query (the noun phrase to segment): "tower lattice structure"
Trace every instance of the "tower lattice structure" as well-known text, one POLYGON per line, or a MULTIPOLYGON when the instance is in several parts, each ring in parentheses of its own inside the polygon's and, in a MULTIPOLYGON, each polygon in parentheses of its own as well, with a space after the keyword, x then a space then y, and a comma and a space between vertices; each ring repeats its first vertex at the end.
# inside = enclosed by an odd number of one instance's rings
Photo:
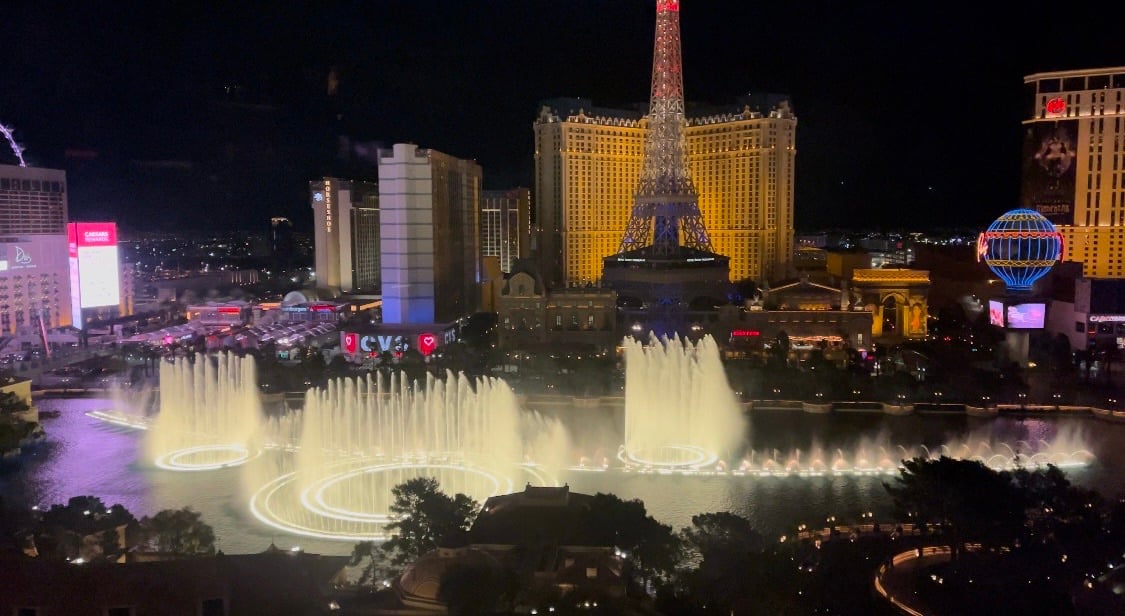
POLYGON ((654 256, 671 256, 679 246, 714 252, 700 213, 697 193, 686 164, 684 130, 685 125, 679 7, 679 0, 656 0, 656 24, 648 133, 646 139, 641 173, 630 217, 618 253, 651 246, 654 256))

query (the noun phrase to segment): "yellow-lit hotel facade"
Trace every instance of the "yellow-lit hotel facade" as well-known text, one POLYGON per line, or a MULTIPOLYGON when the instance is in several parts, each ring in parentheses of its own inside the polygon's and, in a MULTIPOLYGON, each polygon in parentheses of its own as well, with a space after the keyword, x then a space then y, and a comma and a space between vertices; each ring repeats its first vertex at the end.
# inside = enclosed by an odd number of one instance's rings
POLYGON ((1056 225, 1064 240, 1065 260, 1083 263, 1084 276, 1094 278, 1125 278, 1125 67, 1034 73, 1023 78, 1030 103, 1028 115, 1023 122, 1025 128, 1021 205, 1039 211, 1056 225))
MULTIPOLYGON (((557 99, 544 102, 535 123, 535 199, 539 232, 539 264, 545 280, 552 285, 594 283, 602 277, 602 257, 617 253, 627 224, 642 163, 647 119, 637 112, 597 108, 585 99, 557 99)), ((763 113, 744 106, 741 112, 692 116, 690 107, 685 134, 689 169, 698 193, 701 214, 715 252, 730 257, 730 278, 735 281, 749 278, 759 282, 784 273, 793 253, 793 199, 796 119, 787 100, 779 99, 763 113)))

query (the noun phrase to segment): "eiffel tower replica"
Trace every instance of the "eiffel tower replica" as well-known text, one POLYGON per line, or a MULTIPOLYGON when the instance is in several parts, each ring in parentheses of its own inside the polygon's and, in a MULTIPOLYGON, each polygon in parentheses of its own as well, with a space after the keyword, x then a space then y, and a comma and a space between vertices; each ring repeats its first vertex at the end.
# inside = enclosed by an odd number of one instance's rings
POLYGON ((703 321, 720 304, 726 302, 730 290, 728 257, 714 253, 700 213, 698 195, 687 168, 684 132, 685 123, 680 29, 678 0, 656 0, 656 27, 650 105, 642 168, 630 216, 618 253, 603 258, 603 281, 617 292, 619 309, 626 328, 638 332, 654 331, 658 334, 688 333, 693 322, 703 321))

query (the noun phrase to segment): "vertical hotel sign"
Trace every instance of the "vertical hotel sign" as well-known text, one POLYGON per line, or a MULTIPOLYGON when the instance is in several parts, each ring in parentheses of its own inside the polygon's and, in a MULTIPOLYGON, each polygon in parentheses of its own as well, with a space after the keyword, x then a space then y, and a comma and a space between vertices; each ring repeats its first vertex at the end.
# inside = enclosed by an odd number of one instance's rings
POLYGON ((116 306, 120 304, 120 272, 115 223, 69 223, 68 228, 68 242, 73 322, 77 328, 82 324, 81 311, 86 308, 116 306))

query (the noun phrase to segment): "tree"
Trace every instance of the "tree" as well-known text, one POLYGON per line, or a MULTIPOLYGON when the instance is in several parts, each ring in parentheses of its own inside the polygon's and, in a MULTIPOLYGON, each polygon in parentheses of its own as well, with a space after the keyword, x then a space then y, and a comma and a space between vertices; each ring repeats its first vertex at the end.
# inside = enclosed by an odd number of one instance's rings
POLYGON ((754 562, 759 559, 763 544, 760 535, 753 530, 748 520, 730 512, 718 512, 692 516, 692 526, 683 529, 681 534, 691 560, 697 563, 696 568, 685 576, 691 594, 721 611, 729 610, 746 597, 754 562))
POLYGON ((1017 487, 1009 473, 994 471, 978 461, 960 460, 943 456, 935 461, 921 458, 906 460, 894 485, 883 483, 900 517, 912 517, 917 523, 938 524, 949 539, 953 560, 958 560, 966 543, 978 542, 984 545, 1001 545, 1012 539, 1020 532, 1025 520, 1025 494, 1017 487))
POLYGON ((212 528, 201 520, 201 514, 188 507, 181 509, 171 509, 163 510, 151 517, 146 517, 141 520, 141 546, 148 551, 174 554, 184 556, 200 556, 213 555, 215 551, 215 536, 212 528))
POLYGON ((623 551, 642 585, 646 586, 650 581, 670 577, 680 560, 681 548, 678 538, 669 526, 658 522, 647 513, 643 502, 636 499, 625 501, 612 494, 597 493, 594 497, 587 515, 586 527, 602 534, 602 541, 623 551))
POLYGON ((86 495, 70 498, 66 504, 54 504, 38 518, 34 533, 34 541, 38 552, 42 556, 73 559, 81 557, 87 560, 115 560, 128 548, 127 541, 122 541, 122 532, 127 538, 129 529, 137 523, 134 517, 123 505, 106 506, 98 497, 86 495))
POLYGON ((7 414, 25 412, 30 409, 28 402, 14 392, 0 392, 0 413, 7 414))
POLYGON ((383 544, 383 549, 392 553, 391 562, 396 566, 415 560, 423 554, 434 549, 447 537, 467 531, 479 508, 478 503, 466 495, 459 493, 451 497, 442 492, 436 479, 429 477, 416 477, 392 488, 394 500, 389 509, 398 518, 386 527, 396 535, 383 544))
POLYGON ((1061 470, 1053 464, 1044 469, 1029 470, 1022 468, 1016 470, 1013 475, 1017 485, 1023 492, 1028 510, 1028 529, 1043 539, 1069 543, 1077 541, 1100 540, 1101 513, 1105 508, 1104 500, 1097 492, 1072 485, 1061 470))
POLYGON ((364 541, 355 544, 349 563, 349 568, 364 565, 356 584, 365 585, 370 583, 378 584, 395 576, 399 572, 399 568, 392 565, 388 552, 375 544, 373 541, 364 541))

